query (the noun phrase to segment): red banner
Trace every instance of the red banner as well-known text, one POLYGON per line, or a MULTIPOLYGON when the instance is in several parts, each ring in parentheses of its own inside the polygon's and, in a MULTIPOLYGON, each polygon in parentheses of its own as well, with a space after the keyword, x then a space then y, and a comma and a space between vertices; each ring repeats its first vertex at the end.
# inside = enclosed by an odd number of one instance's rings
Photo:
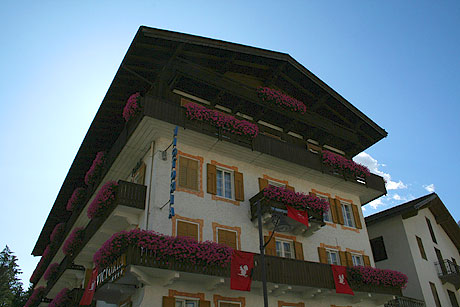
POLYGON ((286 205, 288 212, 287 216, 307 226, 308 227, 309 226, 308 217, 308 212, 306 211, 300 211, 290 206, 286 205))
POLYGON ((96 289, 96 285, 97 277, 98 273, 97 268, 94 268, 90 279, 85 290, 79 305, 85 306, 86 305, 91 305, 92 300, 96 289))
POLYGON ((231 266, 231 279, 230 288, 234 290, 250 291, 251 285, 252 276, 252 272, 254 265, 254 254, 250 253, 234 250, 232 255, 231 266))
POLYGON ((345 266, 333 265, 331 265, 332 270, 336 288, 336 293, 340 293, 354 295, 354 293, 351 288, 348 282, 347 277, 347 271, 345 266))

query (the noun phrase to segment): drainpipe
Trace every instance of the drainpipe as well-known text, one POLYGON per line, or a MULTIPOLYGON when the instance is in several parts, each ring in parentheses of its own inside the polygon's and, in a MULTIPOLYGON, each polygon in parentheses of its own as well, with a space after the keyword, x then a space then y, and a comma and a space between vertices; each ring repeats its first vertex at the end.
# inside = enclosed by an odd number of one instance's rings
POLYGON ((155 142, 153 141, 151 142, 150 151, 151 156, 150 175, 148 191, 148 198, 146 206, 146 211, 145 226, 145 230, 148 230, 148 226, 150 213, 150 206, 151 198, 153 187, 153 177, 154 157, 154 148, 155 142))

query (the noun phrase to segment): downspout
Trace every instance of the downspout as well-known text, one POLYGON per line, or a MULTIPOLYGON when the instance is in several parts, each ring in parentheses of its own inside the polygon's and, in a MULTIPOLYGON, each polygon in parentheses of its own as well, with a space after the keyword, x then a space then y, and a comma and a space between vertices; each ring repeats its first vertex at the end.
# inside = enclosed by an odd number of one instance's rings
POLYGON ((152 192, 153 186, 153 177, 154 157, 154 146, 155 142, 153 141, 152 140, 150 148, 151 156, 150 179, 149 180, 149 189, 148 198, 146 206, 146 211, 145 226, 145 230, 148 230, 149 217, 150 213, 150 205, 152 192))

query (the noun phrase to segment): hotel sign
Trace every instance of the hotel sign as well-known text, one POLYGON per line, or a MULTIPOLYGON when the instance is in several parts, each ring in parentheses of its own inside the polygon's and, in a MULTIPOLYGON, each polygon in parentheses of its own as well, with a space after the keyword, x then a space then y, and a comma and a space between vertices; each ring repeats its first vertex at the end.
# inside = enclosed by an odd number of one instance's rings
POLYGON ((97 277, 97 286, 99 286, 104 283, 107 282, 114 282, 123 276, 124 276, 126 268, 126 254, 122 254, 117 260, 113 262, 113 264, 107 267, 100 272, 97 277))

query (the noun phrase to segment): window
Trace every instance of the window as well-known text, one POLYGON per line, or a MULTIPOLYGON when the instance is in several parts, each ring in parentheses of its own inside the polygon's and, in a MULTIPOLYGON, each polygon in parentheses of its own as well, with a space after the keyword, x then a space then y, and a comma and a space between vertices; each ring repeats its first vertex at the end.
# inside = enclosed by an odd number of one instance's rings
POLYGON ((459 307, 459 304, 457 299, 456 296, 455 292, 449 291, 451 290, 447 290, 449 298, 451 302, 452 307, 459 307))
POLYGON ((434 243, 438 243, 437 242, 434 232, 431 222, 427 217, 426 219, 427 225, 432 239, 434 243))
POLYGON ((362 255, 354 254, 352 254, 352 260, 353 266, 363 266, 363 264, 364 266, 363 259, 362 255))
POLYGON ((234 231, 218 228, 217 231, 217 239, 218 243, 226 245, 234 249, 238 249, 237 244, 237 233, 234 231))
POLYGON ((326 250, 327 256, 328 264, 340 265, 338 252, 334 250, 326 250))
POLYGON ((199 161, 184 157, 185 156, 179 156, 179 176, 178 185, 181 187, 192 190, 199 191, 198 181, 199 183, 198 174, 199 161))
POLYGON ((435 303, 436 307, 441 307, 440 300, 437 292, 436 287, 434 283, 429 282, 432 293, 435 303))
POLYGON ((344 221, 344 225, 347 226, 351 227, 355 227, 353 216, 352 208, 350 204, 345 203, 341 203, 344 221))
POLYGON ((188 299, 176 298, 175 301, 175 307, 198 307, 199 305, 199 300, 197 299, 188 299))
POLYGON ((287 240, 282 240, 278 238, 275 239, 276 249, 276 255, 280 257, 289 258, 295 258, 294 246, 293 241, 287 240))
POLYGON ((286 187, 286 184, 270 180, 268 180, 268 185, 271 185, 277 187, 282 187, 282 188, 286 187))
MULTIPOLYGON (((331 207, 329 206, 327 211, 323 213, 323 217, 325 222, 333 222, 331 211, 331 207)), ((329 203, 329 198, 321 195, 316 194, 317 197, 323 200, 324 200, 329 203)))
POLYGON ((386 251, 385 246, 383 239, 383 236, 381 236, 370 240, 372 250, 372 254, 373 252, 375 262, 381 261, 387 259, 388 259, 386 251))
POLYGON ((185 237, 189 237, 193 238, 197 241, 199 241, 199 231, 198 224, 189 222, 186 222, 181 220, 177 220, 177 236, 185 237))
POLYGON ((420 251, 421 257, 426 260, 427 260, 427 258, 423 244, 422 239, 420 237, 416 236, 417 243, 420 251))
POLYGON ((226 170, 221 169, 217 169, 216 174, 216 185, 217 191, 216 195, 227 198, 232 199, 233 197, 233 192, 232 194, 233 186, 233 172, 226 170))
POLYGON ((225 302, 219 301, 219 307, 240 307, 241 305, 241 303, 229 302, 225 302))

